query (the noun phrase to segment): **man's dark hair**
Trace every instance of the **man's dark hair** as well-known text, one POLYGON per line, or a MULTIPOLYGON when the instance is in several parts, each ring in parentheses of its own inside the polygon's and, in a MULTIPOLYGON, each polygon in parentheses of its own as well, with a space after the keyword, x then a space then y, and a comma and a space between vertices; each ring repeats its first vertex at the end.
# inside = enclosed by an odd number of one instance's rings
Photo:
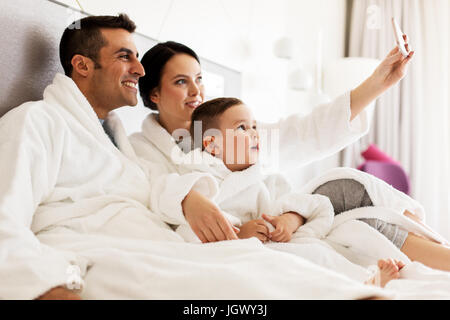
POLYGON ((72 74, 73 68, 71 62, 74 55, 79 54, 89 58, 93 60, 97 69, 101 67, 98 62, 98 57, 100 49, 108 44, 101 33, 101 28, 124 29, 131 33, 135 31, 136 27, 135 23, 125 14, 120 14, 117 16, 91 16, 83 18, 74 22, 64 30, 60 43, 59 49, 60 53, 60 60, 65 73, 69 78, 72 74))
POLYGON ((139 78, 139 92, 145 106, 153 110, 158 110, 156 104, 151 101, 149 96, 153 89, 157 88, 160 84, 163 68, 170 59, 177 54, 186 54, 194 58, 200 64, 199 58, 195 52, 185 45, 172 41, 168 41, 166 42, 157 44, 146 52, 141 61, 145 71, 145 76, 139 78))
POLYGON ((202 148, 202 144, 201 146, 203 136, 205 132, 209 129, 219 129, 218 117, 224 113, 225 111, 234 106, 244 104, 241 100, 237 98, 225 97, 221 97, 207 101, 202 104, 194 110, 191 116, 191 120, 190 133, 191 137, 195 137, 194 133, 195 134, 199 134, 200 132, 195 132, 195 121, 201 121, 201 139, 193 139, 193 148, 202 148))

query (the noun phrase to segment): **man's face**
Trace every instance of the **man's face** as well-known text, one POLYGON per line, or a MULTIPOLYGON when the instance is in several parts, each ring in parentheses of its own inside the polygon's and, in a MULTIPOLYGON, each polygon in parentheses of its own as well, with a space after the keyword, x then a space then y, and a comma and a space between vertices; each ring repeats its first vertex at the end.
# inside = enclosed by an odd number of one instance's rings
POLYGON ((92 90, 90 91, 94 98, 95 103, 97 107, 109 111, 124 106, 135 106, 137 103, 137 87, 138 79, 145 74, 144 69, 138 59, 138 54, 131 33, 123 29, 101 29, 102 34, 107 43, 105 46, 101 48, 98 56, 98 63, 101 67, 97 69, 93 69, 90 84, 92 90))

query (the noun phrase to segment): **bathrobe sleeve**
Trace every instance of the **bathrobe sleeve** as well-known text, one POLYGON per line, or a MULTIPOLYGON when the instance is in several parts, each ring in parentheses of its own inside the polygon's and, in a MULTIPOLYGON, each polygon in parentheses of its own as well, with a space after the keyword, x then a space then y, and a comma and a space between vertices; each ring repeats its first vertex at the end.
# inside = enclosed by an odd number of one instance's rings
POLYGON ((278 216, 288 212, 294 212, 299 214, 307 220, 294 234, 294 237, 304 237, 323 238, 330 232, 334 219, 334 210, 329 198, 322 195, 308 194, 292 190, 284 178, 280 175, 271 175, 266 178, 264 182, 272 199, 269 205, 270 209, 268 211, 270 215, 278 216))
POLYGON ((341 150, 367 133, 369 129, 369 116, 366 110, 362 111, 356 118, 351 121, 350 98, 350 91, 329 103, 317 106, 309 115, 294 114, 275 123, 269 124, 259 123, 261 159, 263 165, 285 170, 303 166, 331 155, 341 150))
POLYGON ((55 183, 59 167, 58 156, 62 148, 62 132, 56 133, 55 123, 42 112, 25 112, 26 106, 6 114, 0 121, 0 274, 0 299, 34 299, 54 287, 65 284, 68 276, 66 272, 70 265, 64 254, 41 243, 30 229, 34 213, 39 204, 45 200, 55 183))
POLYGON ((276 204, 276 209, 277 213, 282 214, 288 212, 295 212, 303 216, 306 220, 305 224, 300 227, 294 234, 294 237, 310 237, 322 239, 330 232, 333 223, 334 215, 334 211, 330 201, 326 196, 317 195, 301 194, 297 192, 291 192, 277 199, 276 204))
POLYGON ((182 206, 182 202, 190 191, 194 190, 200 193, 208 199, 212 199, 218 194, 218 185, 215 179, 209 173, 195 172, 184 174, 180 174, 168 171, 166 167, 157 163, 152 163, 144 159, 140 159, 146 168, 149 177, 151 188, 151 193, 149 199, 149 207, 152 212, 156 214, 165 222, 174 225, 188 224, 185 218, 182 206))

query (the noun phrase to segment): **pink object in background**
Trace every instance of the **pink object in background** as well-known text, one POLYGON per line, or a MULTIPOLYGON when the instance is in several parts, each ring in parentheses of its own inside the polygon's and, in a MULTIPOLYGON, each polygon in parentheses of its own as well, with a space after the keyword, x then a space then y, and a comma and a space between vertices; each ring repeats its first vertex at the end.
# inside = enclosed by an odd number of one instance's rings
MULTIPOLYGON (((381 161, 390 163, 394 163, 398 165, 400 165, 401 164, 390 157, 385 153, 378 148, 375 144, 370 144, 368 148, 364 151, 361 154, 365 160, 369 161, 370 160, 381 161)), ((363 164, 356 169, 361 170, 363 164)))
POLYGON ((389 162, 399 164, 398 162, 394 160, 385 153, 380 150, 376 145, 372 144, 370 144, 368 148, 363 152, 360 154, 367 160, 373 160, 389 162))
POLYGON ((410 189, 410 184, 409 179, 407 175, 401 166, 395 163, 386 162, 382 161, 374 161, 370 160, 365 162, 360 170, 367 173, 371 174, 380 179, 391 185, 398 190, 403 192, 409 195, 410 189))
POLYGON ((409 195, 410 187, 410 182, 406 173, 399 162, 396 161, 380 150, 372 143, 365 151, 361 153, 366 161, 358 167, 358 170, 371 174, 393 186, 395 188, 409 195))

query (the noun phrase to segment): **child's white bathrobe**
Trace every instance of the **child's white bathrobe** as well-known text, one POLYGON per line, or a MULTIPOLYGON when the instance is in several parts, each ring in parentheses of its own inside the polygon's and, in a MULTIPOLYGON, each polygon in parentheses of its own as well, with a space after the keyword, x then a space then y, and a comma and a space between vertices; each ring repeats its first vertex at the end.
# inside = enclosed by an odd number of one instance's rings
MULTIPOLYGON (((284 177, 280 174, 264 175, 259 164, 255 164, 245 170, 233 172, 228 169, 221 160, 200 149, 196 149, 184 155, 183 164, 187 172, 196 172, 210 174, 216 179, 218 193, 213 196, 214 202, 218 205, 225 216, 232 224, 238 227, 251 220, 260 219, 263 213, 274 216, 278 216, 289 211, 300 213, 308 221, 296 231, 295 237, 311 237, 321 239, 327 235, 333 223, 334 211, 330 201, 326 196, 302 193, 294 191, 284 177)), ((176 230, 188 241, 199 241, 194 234, 189 232, 189 225, 185 223, 176 230)))
POLYGON ((256 241, 231 241, 201 245, 186 243, 159 218, 164 215, 175 216, 174 220, 182 220, 181 200, 192 185, 209 196, 213 179, 199 173, 180 177, 175 174, 167 176, 158 174, 166 171, 153 170, 151 164, 137 161, 119 120, 112 117, 109 121, 120 151, 111 143, 89 103, 72 80, 59 73, 45 91, 43 100, 24 104, 6 114, 0 122, 0 299, 33 299, 56 286, 65 285, 75 288, 85 283, 80 296, 91 299, 346 299, 362 298, 387 292, 361 285, 336 273, 318 268, 307 261, 290 255, 269 250, 256 241), (148 210, 149 206, 161 211, 155 214, 148 210))
MULTIPOLYGON (((255 164, 245 170, 232 172, 224 165, 223 161, 199 149, 195 149, 179 160, 186 170, 207 173, 211 174, 216 180, 218 187, 218 193, 213 198, 214 202, 218 205, 224 215, 233 225, 238 227, 251 220, 262 219, 262 213, 274 216, 278 216, 288 212, 297 212, 307 220, 293 235, 290 243, 267 242, 267 246, 272 249, 291 253, 307 259, 312 262, 322 266, 342 273, 358 281, 362 282, 369 279, 371 272, 350 262, 339 254, 323 241, 330 231, 334 220, 334 210, 329 198, 324 196, 303 193, 293 190, 285 178, 280 174, 264 175, 259 164, 255 164)), ((187 241, 195 243, 201 242, 186 222, 176 227, 176 232, 187 241)), ((275 228, 270 223, 265 222, 270 232, 275 228)))

